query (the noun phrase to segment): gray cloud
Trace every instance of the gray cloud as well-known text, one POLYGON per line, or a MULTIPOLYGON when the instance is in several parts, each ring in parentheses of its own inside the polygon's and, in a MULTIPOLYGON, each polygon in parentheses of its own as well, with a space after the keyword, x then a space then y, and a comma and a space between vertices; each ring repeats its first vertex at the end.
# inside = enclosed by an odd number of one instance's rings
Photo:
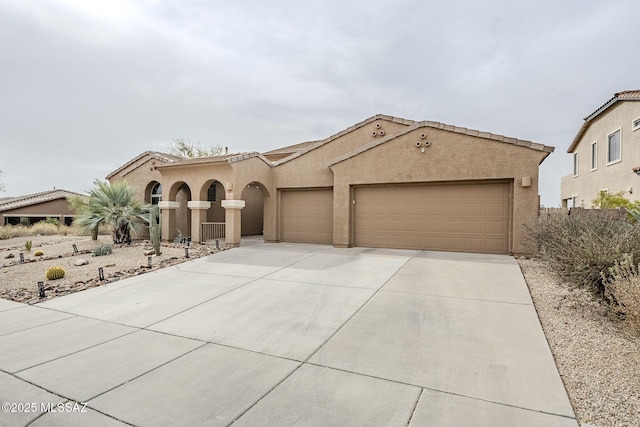
POLYGON ((556 147, 556 152, 543 163, 540 189, 543 205, 558 206, 560 177, 569 172, 570 160, 564 152, 586 116, 619 90, 638 89, 637 24, 640 4, 632 0, 596 1, 401 1, 380 3, 365 1, 182 2, 45 0, 37 2, 5 2, 0 5, 0 146, 0 167, 8 196, 43 191, 54 186, 79 192, 142 151, 167 149, 172 138, 184 137, 201 143, 229 146, 232 151, 266 150, 307 140, 323 138, 374 114, 383 113, 419 120, 434 120, 535 141, 556 147))

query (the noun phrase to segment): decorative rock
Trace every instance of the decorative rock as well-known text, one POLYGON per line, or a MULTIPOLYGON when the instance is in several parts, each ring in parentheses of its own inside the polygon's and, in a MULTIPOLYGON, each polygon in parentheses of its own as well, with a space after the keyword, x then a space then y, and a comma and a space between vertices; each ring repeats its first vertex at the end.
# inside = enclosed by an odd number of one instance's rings
POLYGON ((74 262, 75 266, 80 266, 89 264, 87 263, 89 262, 85 259, 81 258, 77 260, 76 259, 75 264, 74 262))
POLYGON ((147 256, 155 255, 155 250, 151 249, 152 250, 148 250, 144 252, 144 255, 147 256))

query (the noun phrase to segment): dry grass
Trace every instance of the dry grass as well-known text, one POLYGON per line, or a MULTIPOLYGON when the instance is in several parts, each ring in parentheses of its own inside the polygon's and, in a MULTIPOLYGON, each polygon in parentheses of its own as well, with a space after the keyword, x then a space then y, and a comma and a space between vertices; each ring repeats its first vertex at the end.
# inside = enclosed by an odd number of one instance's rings
MULTIPOLYGON (((0 226, 0 240, 5 240, 17 237, 40 236, 45 236, 62 235, 60 236, 73 235, 82 236, 88 234, 79 228, 74 226, 58 225, 42 221, 30 226, 16 225, 8 225, 0 226)), ((109 234, 109 230, 105 227, 102 227, 99 234, 104 235, 109 234)))
POLYGON ((640 281, 639 266, 633 263, 631 257, 627 255, 622 260, 617 262, 610 270, 611 278, 606 281, 606 293, 611 302, 611 309, 622 318, 625 327, 628 332, 634 335, 640 335, 640 281))

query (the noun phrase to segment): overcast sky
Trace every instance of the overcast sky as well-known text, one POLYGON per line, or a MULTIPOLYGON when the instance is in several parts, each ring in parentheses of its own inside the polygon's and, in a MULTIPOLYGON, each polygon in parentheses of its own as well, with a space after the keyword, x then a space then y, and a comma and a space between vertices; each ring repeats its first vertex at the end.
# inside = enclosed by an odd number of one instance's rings
POLYGON ((585 117, 619 91, 640 88, 640 2, 636 0, 525 0, 461 1, 289 0, 251 1, 0 0, 0 181, 6 187, 0 197, 16 196, 59 188, 80 192, 145 150, 167 151, 173 138, 186 138, 204 145, 228 146, 231 151, 264 151, 309 140, 322 139, 378 113, 416 120, 431 120, 529 140, 557 148, 542 164, 540 192, 544 206, 560 205, 560 177, 569 173, 571 162, 566 150, 585 117))

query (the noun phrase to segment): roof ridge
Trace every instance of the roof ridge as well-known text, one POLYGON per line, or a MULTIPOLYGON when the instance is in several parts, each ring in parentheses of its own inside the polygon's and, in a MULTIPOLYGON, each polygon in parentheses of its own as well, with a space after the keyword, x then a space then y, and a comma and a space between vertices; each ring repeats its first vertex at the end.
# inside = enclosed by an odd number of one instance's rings
POLYGON ((340 137, 356 130, 376 120, 384 120, 407 125, 412 125, 416 121, 379 113, 354 124, 347 128, 317 142, 312 144, 308 147, 304 148, 297 152, 285 158, 273 163, 273 166, 278 166, 299 157, 340 137))
POLYGON ((465 128, 439 122, 429 121, 422 121, 420 122, 414 122, 414 124, 406 128, 382 138, 361 146, 355 150, 337 157, 331 160, 327 164, 329 167, 355 156, 363 152, 371 149, 413 131, 417 129, 429 127, 451 132, 482 138, 515 145, 540 151, 550 153, 554 151, 554 147, 541 144, 529 140, 525 140, 473 129, 465 128))
POLYGON ((574 149, 590 125, 591 121, 604 112, 618 101, 640 101, 640 90, 627 90, 613 94, 615 95, 587 116, 583 118, 584 122, 581 126, 567 150, 567 153, 571 153, 574 149))
POLYGON ((4 211, 30 205, 32 203, 39 203, 63 197, 74 196, 86 196, 83 194, 62 189, 55 189, 26 195, 10 199, 4 202, 0 201, 0 211, 4 211))

